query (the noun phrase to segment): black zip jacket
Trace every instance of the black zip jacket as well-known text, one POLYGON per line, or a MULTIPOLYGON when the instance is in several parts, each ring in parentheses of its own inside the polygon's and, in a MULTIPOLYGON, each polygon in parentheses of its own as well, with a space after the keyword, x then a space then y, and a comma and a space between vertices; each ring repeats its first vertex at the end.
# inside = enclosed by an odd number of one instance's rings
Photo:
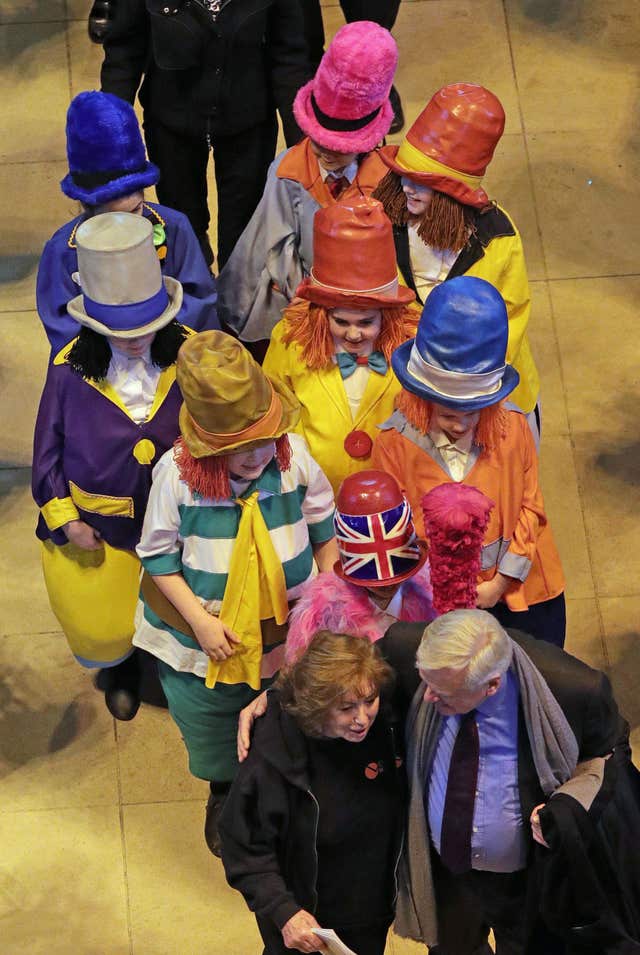
MULTIPOLYGON (((295 720, 280 709, 277 693, 270 693, 266 715, 257 721, 248 758, 241 766, 225 804, 219 823, 222 846, 222 859, 228 883, 242 893, 249 907, 255 914, 268 951, 285 951, 279 929, 301 908, 313 913, 317 905, 316 881, 317 875, 316 837, 319 814, 318 805, 310 787, 306 740, 295 720)), ((393 766, 398 779, 398 814, 404 814, 404 772, 393 766)), ((382 707, 377 719, 383 721, 389 733, 393 732, 382 707)), ((397 860, 402 839, 402 825, 397 826, 397 860)))
POLYGON ((310 78, 311 70, 307 55, 299 0, 224 0, 215 22, 200 1, 192 0, 118 0, 105 42, 101 79, 102 89, 133 103, 143 77, 140 99, 146 114, 174 131, 194 137, 237 134, 265 121, 278 108, 282 118, 288 146, 302 138, 292 114, 292 103, 298 89, 310 78))

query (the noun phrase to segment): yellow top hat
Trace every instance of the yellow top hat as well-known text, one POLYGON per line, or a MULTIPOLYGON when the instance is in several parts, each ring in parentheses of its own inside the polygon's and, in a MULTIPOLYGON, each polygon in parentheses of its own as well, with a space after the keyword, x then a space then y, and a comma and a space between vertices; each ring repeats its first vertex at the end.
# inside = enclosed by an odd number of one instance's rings
POLYGON ((279 437, 294 428, 299 418, 300 407, 292 392, 284 385, 267 377, 258 364, 242 344, 231 336, 219 331, 205 331, 189 338, 181 347, 177 357, 176 376, 184 401, 179 415, 180 430, 189 451, 196 458, 227 454, 240 449, 246 450, 279 437))

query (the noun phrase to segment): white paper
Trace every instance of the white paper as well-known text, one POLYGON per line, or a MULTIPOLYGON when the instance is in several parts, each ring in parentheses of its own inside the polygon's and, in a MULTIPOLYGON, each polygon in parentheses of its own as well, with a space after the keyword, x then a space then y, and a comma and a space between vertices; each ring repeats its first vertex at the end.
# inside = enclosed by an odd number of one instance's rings
POLYGON ((355 952, 343 943, 334 930, 315 927, 310 929, 321 938, 325 943, 326 947, 325 951, 332 955, 358 955, 355 952))

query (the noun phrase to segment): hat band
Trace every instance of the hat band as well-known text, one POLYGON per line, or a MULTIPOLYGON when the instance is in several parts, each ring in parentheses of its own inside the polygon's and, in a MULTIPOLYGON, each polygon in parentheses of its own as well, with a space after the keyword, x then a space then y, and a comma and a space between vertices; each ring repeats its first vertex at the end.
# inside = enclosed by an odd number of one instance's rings
POLYGON ((434 366, 426 361, 419 353, 414 342, 407 365, 407 372, 413 379, 442 397, 450 399, 475 399, 496 393, 500 390, 506 365, 485 373, 470 373, 450 371, 434 366))
POLYGON ((271 389, 271 401, 267 413, 247 427, 235 433, 222 433, 210 432, 200 426, 193 417, 187 406, 187 412, 189 420, 199 438, 214 452, 220 452, 230 445, 234 445, 264 438, 273 437, 282 419, 283 412, 281 400, 269 382, 271 389))
POLYGON ((310 274, 314 285, 327 290, 345 294, 355 294, 368 295, 392 293, 398 290, 398 281, 396 277, 386 284, 374 288, 364 289, 358 289, 338 287, 324 283, 317 279, 312 268, 310 274))
POLYGON ((380 112, 382 105, 378 107, 370 113, 359 119, 355 119, 351 120, 332 117, 322 111, 319 107, 312 91, 310 99, 313 111, 318 122, 325 128, 331 131, 357 131, 368 125, 380 112))
POLYGON ((124 169, 86 172, 74 171, 71 172, 71 177, 75 185, 83 189, 93 188, 104 185, 110 182, 127 176, 140 174, 146 172, 146 163, 135 169, 124 169))
POLYGON ((95 301, 83 292, 84 308, 88 316, 100 322, 115 331, 129 331, 145 325, 161 316, 169 305, 169 298, 164 282, 159 289, 152 297, 140 302, 128 304, 107 304, 95 301))
POLYGON ((483 177, 468 174, 450 167, 429 156, 405 139, 399 148, 395 158, 396 164, 404 168, 407 172, 426 173, 438 174, 462 182, 473 189, 479 188, 482 182, 483 177))

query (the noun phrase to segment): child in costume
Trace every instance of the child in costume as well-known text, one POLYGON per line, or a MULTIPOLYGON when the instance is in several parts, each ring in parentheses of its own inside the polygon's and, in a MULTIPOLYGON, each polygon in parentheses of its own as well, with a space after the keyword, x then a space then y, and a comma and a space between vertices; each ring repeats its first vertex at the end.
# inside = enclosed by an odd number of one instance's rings
POLYGON ((348 24, 338 31, 324 56, 313 79, 299 90, 293 105, 296 119, 306 138, 276 157, 269 171, 263 198, 219 276, 220 318, 245 342, 267 341, 301 281, 309 274, 313 260, 312 225, 316 210, 331 206, 339 198, 350 200, 370 194, 387 170, 374 149, 387 133, 394 114, 388 98, 397 63, 397 47, 390 33, 373 22, 361 21, 348 24))
POLYGON ((158 182, 159 169, 147 160, 135 112, 130 104, 113 95, 100 92, 82 92, 74 98, 67 113, 67 151, 70 171, 60 184, 66 196, 81 201, 83 212, 60 228, 45 245, 39 267, 36 290, 38 312, 52 347, 52 358, 79 333, 79 324, 67 310, 67 302, 78 295, 77 229, 91 216, 111 211, 122 211, 141 215, 151 223, 154 243, 163 273, 179 280, 183 288, 183 301, 177 320, 195 330, 219 327, 216 311, 216 288, 188 219, 182 213, 144 200, 144 188, 158 182))
POLYGON ((108 668, 107 707, 116 718, 131 719, 138 708, 138 664, 131 645, 141 566, 135 554, 151 483, 152 466, 177 438, 180 394, 175 381, 175 359, 187 331, 175 321, 183 303, 180 282, 162 274, 153 241, 151 223, 144 217, 123 213, 109 213, 89 218, 76 231, 76 241, 83 292, 68 303, 69 315, 81 328, 79 336, 56 356, 49 368, 36 422, 32 476, 33 496, 41 511, 36 534, 41 539, 44 575, 50 602, 77 660, 88 668, 108 668))
POLYGON ((238 713, 268 684, 280 667, 289 602, 296 599, 314 571, 314 557, 320 570, 330 570, 337 556, 332 523, 334 503, 330 485, 299 435, 290 435, 300 410, 294 396, 279 382, 270 380, 240 343, 222 332, 206 332, 192 337, 179 352, 177 375, 184 402, 180 414, 181 438, 156 466, 138 554, 145 569, 134 644, 157 656, 161 683, 188 750, 190 772, 212 785, 204 834, 211 851, 218 854, 217 817, 237 767, 236 734, 238 713))
POLYGON ((564 577, 538 482, 537 452, 525 417, 516 410, 508 410, 502 402, 517 386, 518 374, 505 360, 508 331, 507 308, 498 291, 485 280, 465 275, 441 284, 431 292, 424 307, 415 339, 400 346, 392 356, 392 366, 403 388, 394 412, 375 441, 372 465, 394 475, 412 506, 419 537, 425 535, 421 517, 417 512, 422 496, 433 487, 450 481, 474 485, 495 503, 485 535, 477 605, 492 612, 505 627, 516 627, 562 647, 565 635, 564 577))
POLYGON ((298 431, 304 435, 310 449, 336 491, 347 476, 370 466, 373 441, 379 424, 390 415, 399 386, 388 364, 393 349, 415 333, 417 313, 408 307, 414 296, 413 291, 398 285, 391 226, 379 203, 367 197, 350 203, 345 200, 319 211, 314 220, 314 265, 310 276, 298 287, 297 294, 302 301, 292 304, 276 327, 263 365, 268 374, 281 380, 293 390, 302 407, 298 431))
POLYGON ((374 192, 393 224, 399 270, 406 284, 416 292, 420 306, 437 284, 463 274, 480 277, 494 284, 506 302, 509 321, 507 360, 518 372, 520 380, 510 399, 529 416, 534 437, 539 438, 539 415, 536 407, 539 391, 539 379, 526 333, 530 315, 530 291, 520 235, 509 216, 489 197, 480 184, 503 132, 506 115, 497 97, 482 86, 459 83, 440 88, 420 114, 400 146, 384 146, 379 153, 390 170, 374 192))
POLYGON ((398 620, 429 623, 435 616, 431 600, 431 589, 426 545, 416 539, 409 505, 392 475, 369 469, 346 478, 337 494, 334 527, 340 556, 331 573, 320 574, 307 583, 290 616, 286 645, 286 663, 292 663, 305 650, 314 634, 322 630, 365 637, 373 642, 381 638, 389 627, 398 620))

